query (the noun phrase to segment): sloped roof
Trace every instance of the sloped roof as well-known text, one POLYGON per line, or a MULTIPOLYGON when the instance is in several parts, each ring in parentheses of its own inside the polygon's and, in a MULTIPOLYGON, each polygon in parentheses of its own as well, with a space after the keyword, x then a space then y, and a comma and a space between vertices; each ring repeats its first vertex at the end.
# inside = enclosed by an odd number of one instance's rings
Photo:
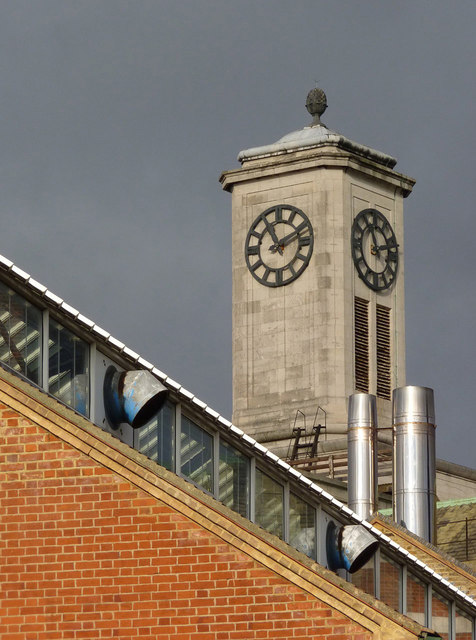
POLYGON ((351 140, 321 124, 316 126, 307 126, 302 129, 288 133, 284 136, 274 143, 241 151, 238 156, 238 160, 243 163, 247 160, 264 157, 272 155, 278 155, 300 150, 329 145, 346 150, 370 159, 392 169, 398 161, 391 156, 351 140))
POLYGON ((469 567, 459 562, 454 558, 437 547, 412 533, 389 518, 377 513, 371 520, 372 526, 385 534, 388 538, 406 550, 446 581, 456 586, 474 600, 476 597, 476 576, 469 567))
POLYGON ((467 499, 453 500, 439 503, 437 510, 437 536, 438 546, 452 554, 455 558, 468 564, 474 570, 476 570, 476 497, 467 499))
MULTIPOLYGON (((433 581, 440 583, 446 589, 450 590, 455 596, 463 599, 466 604, 476 609, 476 593, 472 592, 471 596, 454 583, 449 581, 412 553, 408 552, 404 546, 393 540, 383 531, 371 523, 364 520, 348 507, 303 474, 298 471, 229 421, 141 356, 74 308, 4 256, 0 255, 0 271, 28 291, 29 295, 43 301, 43 305, 49 306, 80 330, 90 334, 90 339, 108 347, 132 367, 141 367, 151 372, 185 404, 189 403, 207 419, 213 422, 223 432, 228 432, 237 437, 253 456, 258 456, 267 464, 275 465, 293 481, 304 487, 323 503, 340 514, 343 521, 364 526, 378 539, 382 546, 387 547, 406 563, 413 563, 433 581)), ((85 421, 93 427, 93 422, 85 421)))
POLYGON ((22 379, 0 368, 0 402, 33 423, 154 498, 164 503, 270 570, 370 631, 377 634, 383 630, 391 637, 407 638, 416 637, 432 637, 424 627, 349 583, 333 572, 321 566, 276 537, 223 505, 185 480, 174 474, 94 425, 90 421, 22 379))

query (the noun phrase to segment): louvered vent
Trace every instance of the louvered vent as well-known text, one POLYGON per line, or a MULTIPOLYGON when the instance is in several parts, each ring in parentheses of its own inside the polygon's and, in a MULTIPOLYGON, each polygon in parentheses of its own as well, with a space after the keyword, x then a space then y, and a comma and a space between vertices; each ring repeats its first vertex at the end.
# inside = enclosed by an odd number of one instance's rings
POLYGON ((376 335, 377 357, 377 396, 390 400, 391 398, 391 348, 390 325, 390 309, 381 305, 376 305, 376 335))
POLYGON ((354 303, 354 331, 355 353, 355 386, 356 390, 367 393, 369 392, 369 338, 368 301, 355 296, 354 303))

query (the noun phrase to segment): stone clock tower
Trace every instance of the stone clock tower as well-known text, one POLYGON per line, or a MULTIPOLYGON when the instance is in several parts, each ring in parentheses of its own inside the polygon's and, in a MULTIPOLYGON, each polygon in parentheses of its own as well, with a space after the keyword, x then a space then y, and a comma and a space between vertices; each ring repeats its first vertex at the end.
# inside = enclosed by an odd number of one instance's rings
POLYGON ((319 119, 327 105, 325 93, 316 87, 308 95, 306 106, 313 119, 312 124, 285 136, 275 143, 240 152, 241 168, 223 173, 220 180, 224 189, 232 193, 233 335, 233 423, 285 458, 295 420, 302 427, 304 413, 309 431, 319 406, 327 417, 327 438, 347 432, 347 397, 358 390, 378 395, 379 426, 390 426, 392 389, 405 383, 403 198, 410 194, 414 180, 394 171, 395 158, 355 142, 327 128, 319 119))

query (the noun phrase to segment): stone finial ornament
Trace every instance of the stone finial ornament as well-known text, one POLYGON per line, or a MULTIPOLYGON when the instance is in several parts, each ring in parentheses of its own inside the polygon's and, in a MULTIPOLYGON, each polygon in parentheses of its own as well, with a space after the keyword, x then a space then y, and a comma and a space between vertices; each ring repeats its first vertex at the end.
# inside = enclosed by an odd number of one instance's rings
POLYGON ((323 90, 317 87, 309 92, 307 96, 306 105, 308 112, 312 115, 313 119, 311 126, 315 126, 319 125, 323 126, 320 120, 320 116, 323 114, 327 107, 327 98, 323 90))

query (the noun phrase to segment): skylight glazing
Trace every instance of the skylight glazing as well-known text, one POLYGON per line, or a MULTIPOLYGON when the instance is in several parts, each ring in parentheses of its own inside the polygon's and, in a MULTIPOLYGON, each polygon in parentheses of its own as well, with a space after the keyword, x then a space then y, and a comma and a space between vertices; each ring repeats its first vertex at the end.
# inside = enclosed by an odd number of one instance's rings
POLYGON ((42 313, 28 301, 0 281, 0 361, 18 373, 26 377, 37 385, 41 385, 41 353, 42 313))
POLYGON ((244 517, 249 517, 249 496, 250 474, 250 460, 234 447, 220 439, 219 454, 219 500, 228 507, 244 517))
POLYGON ((48 382, 48 391, 63 402, 85 416, 89 416, 89 345, 68 329, 50 317, 49 325, 48 382))

